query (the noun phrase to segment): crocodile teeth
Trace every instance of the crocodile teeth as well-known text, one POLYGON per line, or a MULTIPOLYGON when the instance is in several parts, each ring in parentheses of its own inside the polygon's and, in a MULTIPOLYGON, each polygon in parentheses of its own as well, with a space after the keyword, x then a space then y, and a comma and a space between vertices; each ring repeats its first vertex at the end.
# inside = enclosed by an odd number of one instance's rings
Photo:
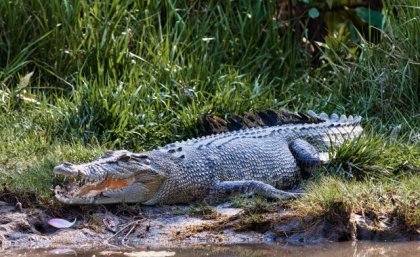
POLYGON ((120 194, 126 191, 123 189, 110 189, 105 191, 104 191, 101 193, 105 196, 111 196, 115 194, 120 194))
POLYGON ((59 200, 65 203, 71 204, 76 203, 93 203, 94 199, 94 197, 71 197, 71 198, 64 194, 57 194, 55 197, 59 200))

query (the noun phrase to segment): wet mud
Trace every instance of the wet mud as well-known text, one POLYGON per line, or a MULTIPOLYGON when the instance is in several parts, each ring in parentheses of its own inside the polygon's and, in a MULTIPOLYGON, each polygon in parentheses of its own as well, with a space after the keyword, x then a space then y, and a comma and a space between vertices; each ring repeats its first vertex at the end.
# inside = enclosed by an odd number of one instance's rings
POLYGON ((270 257, 274 256, 291 257, 304 257, 308 256, 317 257, 343 256, 384 257, 420 257, 420 245, 416 242, 382 242, 362 241, 360 242, 351 242, 329 243, 313 245, 300 245, 284 243, 249 245, 208 246, 200 246, 152 249, 142 248, 133 249, 121 248, 109 250, 97 249, 87 249, 89 250, 65 248, 39 249, 13 250, 5 251, 3 257, 28 256, 45 257, 68 256, 90 257, 95 256, 110 256, 121 257, 125 256, 140 257, 167 257, 171 256, 182 257, 200 257, 204 256, 213 257, 270 257))

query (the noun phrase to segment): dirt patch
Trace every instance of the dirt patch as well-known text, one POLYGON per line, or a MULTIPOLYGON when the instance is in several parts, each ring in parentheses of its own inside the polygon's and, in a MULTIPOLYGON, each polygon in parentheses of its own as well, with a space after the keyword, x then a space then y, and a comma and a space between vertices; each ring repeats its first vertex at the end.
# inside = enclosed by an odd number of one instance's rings
POLYGON ((18 207, 2 202, 0 206, 0 249, 65 247, 91 249, 96 247, 131 246, 172 247, 190 245, 217 244, 234 244, 274 242, 317 243, 329 241, 368 240, 420 240, 419 230, 407 230, 403 223, 396 217, 385 217, 381 220, 373 220, 367 215, 340 213, 333 213, 320 217, 299 217, 291 211, 279 207, 263 213, 250 213, 245 210, 232 207, 229 203, 213 207, 201 207, 184 205, 149 207, 136 205, 130 206, 91 206, 78 209, 70 209, 62 212, 64 216, 58 217, 70 220, 77 219, 73 227, 66 229, 56 229, 47 224, 50 218, 58 218, 45 210, 18 207))

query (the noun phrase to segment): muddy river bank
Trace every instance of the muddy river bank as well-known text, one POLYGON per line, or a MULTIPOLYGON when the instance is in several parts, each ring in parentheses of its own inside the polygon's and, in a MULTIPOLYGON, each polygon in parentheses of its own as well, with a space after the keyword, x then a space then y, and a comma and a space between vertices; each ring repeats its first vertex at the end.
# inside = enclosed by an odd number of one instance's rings
MULTIPOLYGON (((274 211, 261 213, 249 213, 245 210, 240 208, 233 208, 229 202, 210 209, 202 206, 190 206, 186 205, 151 207, 139 206, 86 206, 82 208, 67 209, 62 211, 60 217, 52 216, 52 212, 38 208, 26 208, 0 202, 0 250, 7 252, 32 249, 71 249, 75 251, 126 249, 131 249, 141 247, 158 248, 195 247, 208 245, 217 246, 229 245, 282 244, 297 244, 314 245, 332 242, 368 240, 381 241, 397 241, 402 242, 420 240, 419 230, 408 230, 394 217, 383 217, 378 220, 371 220, 368 216, 359 214, 334 213, 325 217, 300 217, 286 209, 278 208, 274 211), (71 228, 59 229, 55 228, 47 223, 52 218, 63 218, 70 221, 77 220, 71 228)), ((178 256, 194 256, 196 255, 182 255, 178 256)))

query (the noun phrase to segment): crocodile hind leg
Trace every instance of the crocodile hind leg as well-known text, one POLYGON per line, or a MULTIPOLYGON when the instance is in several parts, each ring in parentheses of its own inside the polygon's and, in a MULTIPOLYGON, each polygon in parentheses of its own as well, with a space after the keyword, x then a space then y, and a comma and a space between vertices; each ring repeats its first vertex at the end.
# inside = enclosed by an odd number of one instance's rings
POLYGON ((221 202, 227 199, 232 196, 245 194, 252 194, 261 196, 267 198, 284 200, 294 198, 303 194, 301 193, 293 193, 280 190, 270 185, 260 181, 250 180, 242 180, 240 181, 226 181, 218 183, 214 187, 210 189, 209 195, 205 199, 206 202, 211 204, 221 202))
POLYGON ((308 175, 317 169, 323 164, 325 164, 328 160, 328 152, 320 152, 311 144, 305 140, 301 139, 295 139, 289 146, 292 153, 297 162, 300 169, 305 172, 305 175, 308 175))

